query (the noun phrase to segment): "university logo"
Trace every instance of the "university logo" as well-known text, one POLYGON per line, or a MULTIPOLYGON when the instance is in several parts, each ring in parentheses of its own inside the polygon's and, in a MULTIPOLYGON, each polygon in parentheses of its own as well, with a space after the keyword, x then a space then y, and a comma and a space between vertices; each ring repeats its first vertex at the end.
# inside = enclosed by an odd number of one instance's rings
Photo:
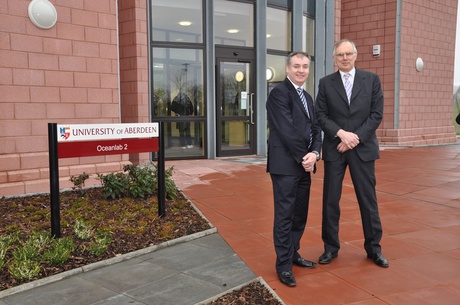
POLYGON ((60 127, 60 132, 59 130, 60 136, 60 137, 64 139, 65 140, 67 140, 69 138, 70 134, 70 127, 60 127))

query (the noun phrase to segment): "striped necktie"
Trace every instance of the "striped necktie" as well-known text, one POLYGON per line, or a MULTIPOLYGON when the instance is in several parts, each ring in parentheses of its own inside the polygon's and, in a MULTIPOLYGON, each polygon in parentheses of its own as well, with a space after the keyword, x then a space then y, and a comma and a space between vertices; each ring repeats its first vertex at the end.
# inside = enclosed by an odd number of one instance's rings
POLYGON ((344 86, 348 100, 349 105, 351 101, 352 84, 350 78, 351 74, 350 73, 346 73, 345 75, 344 73, 344 86))
POLYGON ((300 86, 298 89, 297 87, 297 91, 299 95, 305 109, 307 113, 307 116, 310 117, 307 104, 305 96, 303 92, 303 90, 300 86))
MULTIPOLYGON (((310 119, 310 115, 309 113, 307 104, 305 96, 301 87, 297 88, 297 90, 299 95, 305 109, 307 113, 307 115, 310 119)), ((313 136, 313 132, 312 128, 310 128, 310 132, 309 139, 310 140, 308 148, 310 148, 312 144, 313 136)))

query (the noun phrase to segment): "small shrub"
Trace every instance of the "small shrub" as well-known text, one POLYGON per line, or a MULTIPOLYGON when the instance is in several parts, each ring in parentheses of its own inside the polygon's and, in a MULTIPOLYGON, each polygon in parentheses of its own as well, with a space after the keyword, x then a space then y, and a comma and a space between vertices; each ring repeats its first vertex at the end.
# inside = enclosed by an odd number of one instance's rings
MULTIPOLYGON (((106 175, 102 174, 97 175, 102 184, 104 198, 109 199, 123 198, 123 197, 127 196, 131 198, 143 198, 158 193, 158 167, 152 163, 148 166, 140 166, 128 165, 124 166, 124 171, 127 173, 111 173, 106 175)), ((175 168, 171 167, 165 170, 165 196, 169 199, 177 199, 177 188, 171 177, 175 168)))
POLYGON ((50 246, 48 251, 44 252, 42 256, 43 260, 50 264, 62 264, 66 262, 69 258, 72 253, 76 248, 73 240, 71 237, 69 237, 54 240, 50 246))
POLYGON ((76 221, 73 227, 73 230, 75 234, 79 239, 86 240, 90 239, 92 236, 93 235, 92 228, 87 225, 84 221, 80 219, 76 219, 76 221))
POLYGON ((88 246, 87 249, 90 254, 94 256, 98 256, 102 255, 106 251, 108 247, 111 242, 111 239, 109 235, 105 234, 98 234, 94 239, 88 246))
POLYGON ((128 191, 129 197, 136 198, 145 198, 145 197, 153 194, 155 190, 155 175, 154 171, 150 168, 146 166, 142 167, 130 165, 124 165, 124 171, 128 173, 129 182, 128 191))
POLYGON ((17 280, 21 281, 24 280, 30 280, 34 278, 39 275, 41 268, 41 264, 37 261, 31 260, 25 259, 27 260, 14 260, 11 264, 8 269, 11 276, 17 280))
POLYGON ((11 246, 16 241, 11 238, 11 235, 7 235, 9 236, 1 236, 0 239, 0 271, 6 263, 6 262, 5 258, 8 251, 11 246))
MULTIPOLYGON (((165 194, 166 198, 171 199, 176 199, 177 197, 177 187, 171 177, 174 171, 174 167, 172 166, 165 170, 165 194)), ((157 165, 152 163, 151 165, 154 169, 155 175, 155 179, 154 184, 155 188, 155 192, 158 192, 158 169, 157 165)))
POLYGON ((129 184, 129 180, 127 176, 123 173, 110 173, 106 175, 100 174, 97 175, 99 180, 101 180, 102 185, 103 189, 103 195, 105 199, 109 199, 121 198, 125 196, 129 184))
POLYGON ((38 231, 32 233, 27 242, 32 244, 39 249, 43 248, 44 247, 50 242, 51 238, 51 236, 49 232, 42 231, 38 232, 38 231))
POLYGON ((50 234, 46 232, 33 232, 25 242, 21 242, 19 247, 13 249, 12 254, 15 261, 20 261, 35 260, 39 257, 41 252, 47 245, 50 242, 51 238, 50 234))
POLYGON ((77 176, 72 176, 71 175, 70 180, 74 185, 73 189, 75 190, 76 188, 79 192, 82 197, 85 193, 83 189, 84 185, 85 187, 85 182, 89 177, 89 175, 87 173, 83 172, 83 173, 77 176))

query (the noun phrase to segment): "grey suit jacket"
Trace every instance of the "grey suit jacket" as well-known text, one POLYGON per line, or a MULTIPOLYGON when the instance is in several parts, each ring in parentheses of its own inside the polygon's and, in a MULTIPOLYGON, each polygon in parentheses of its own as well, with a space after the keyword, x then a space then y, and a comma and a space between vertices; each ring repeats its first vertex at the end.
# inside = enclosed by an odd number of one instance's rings
POLYGON ((322 78, 319 83, 319 88, 316 100, 316 114, 319 122, 324 133, 323 146, 323 159, 326 161, 333 161, 338 159, 341 155, 336 148, 340 142, 340 138, 336 137, 337 132, 341 129, 352 132, 358 135, 360 142, 355 149, 362 160, 367 161, 375 160, 380 157, 378 141, 376 135, 376 131, 383 117, 383 109, 384 99, 380 81, 378 75, 371 72, 356 69, 355 77, 352 92, 350 105, 349 106, 341 77, 338 71, 322 78))
POLYGON ((321 134, 321 129, 315 115, 314 103, 312 97, 304 90, 310 115, 308 119, 306 111, 295 88, 287 78, 279 84, 270 92, 266 105, 269 128, 267 170, 267 171, 273 174, 286 175, 299 175, 305 172, 301 163, 304 156, 309 152, 315 151, 320 152, 322 143, 321 134), (310 144, 310 129, 314 133, 310 144))

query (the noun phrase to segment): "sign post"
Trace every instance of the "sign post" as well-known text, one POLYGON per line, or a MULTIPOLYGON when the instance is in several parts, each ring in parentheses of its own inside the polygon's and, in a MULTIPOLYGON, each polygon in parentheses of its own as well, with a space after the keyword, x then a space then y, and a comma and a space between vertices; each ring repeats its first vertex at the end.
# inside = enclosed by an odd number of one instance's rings
POLYGON ((58 125, 55 123, 48 123, 50 187, 51 225, 51 235, 57 238, 61 237, 60 226, 59 180, 59 173, 58 158, 65 158, 92 156, 146 152, 158 152, 158 211, 160 217, 165 216, 165 168, 163 122, 158 123, 138 123, 116 124, 78 124, 58 125))

